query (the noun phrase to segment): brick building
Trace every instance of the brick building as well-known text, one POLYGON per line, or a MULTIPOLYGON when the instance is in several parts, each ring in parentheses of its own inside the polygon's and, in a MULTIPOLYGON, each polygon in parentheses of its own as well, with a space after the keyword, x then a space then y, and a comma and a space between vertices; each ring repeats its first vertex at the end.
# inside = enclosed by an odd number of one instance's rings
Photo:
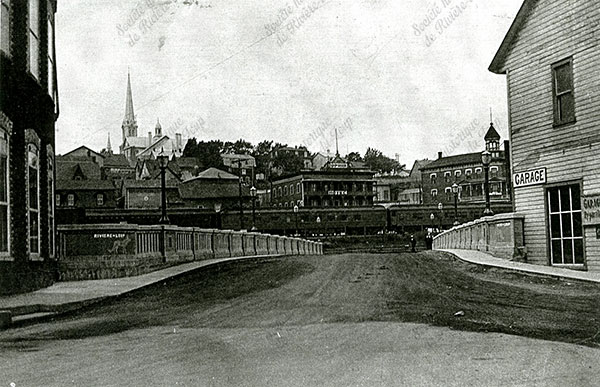
POLYGON ((0 0, 0 223, 0 293, 9 293, 25 291, 51 284, 55 277, 54 182, 55 122, 58 116, 58 99, 54 45, 54 20, 57 4, 56 0, 0 0))
MULTIPOLYGON (((454 196, 452 192, 452 185, 456 183, 459 187, 459 203, 485 203, 484 178, 484 173, 482 161, 482 154, 478 152, 445 157, 440 152, 438 159, 421 168, 423 196, 423 203, 428 206, 437 204, 454 205, 454 196)), ((490 190, 490 198, 493 208, 494 202, 503 203, 510 202, 509 171, 505 151, 500 149, 500 137, 492 124, 485 136, 486 150, 490 151, 493 158, 489 168, 490 190)), ((504 147, 508 147, 507 141, 504 147)))

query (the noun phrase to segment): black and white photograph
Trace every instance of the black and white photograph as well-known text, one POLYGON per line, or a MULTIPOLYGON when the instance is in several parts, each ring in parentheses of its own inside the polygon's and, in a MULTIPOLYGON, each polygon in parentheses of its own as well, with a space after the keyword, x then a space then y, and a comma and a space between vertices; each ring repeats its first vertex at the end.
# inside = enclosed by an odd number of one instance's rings
POLYGON ((591 0, 0 0, 0 387, 129 386, 294 386, 519 387, 600 386, 600 4, 591 0))

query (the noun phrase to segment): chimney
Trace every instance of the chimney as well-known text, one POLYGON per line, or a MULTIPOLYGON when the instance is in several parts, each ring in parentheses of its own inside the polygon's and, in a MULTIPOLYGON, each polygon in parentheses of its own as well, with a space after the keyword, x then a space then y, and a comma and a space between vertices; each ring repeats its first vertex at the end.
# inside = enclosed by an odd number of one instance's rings
POLYGON ((176 133, 176 147, 178 151, 182 151, 182 134, 180 133, 176 133))
POLYGON ((152 133, 150 132, 148 132, 148 145, 149 147, 152 143, 152 133))
POLYGON ((438 159, 441 159, 443 156, 443 152, 438 152, 438 159))

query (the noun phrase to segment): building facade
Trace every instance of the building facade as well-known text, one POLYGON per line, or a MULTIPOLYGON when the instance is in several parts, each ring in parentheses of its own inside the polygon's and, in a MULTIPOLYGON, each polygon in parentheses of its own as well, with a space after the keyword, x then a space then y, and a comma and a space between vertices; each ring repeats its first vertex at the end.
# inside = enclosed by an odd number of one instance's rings
POLYGON ((525 217, 524 234, 528 262, 584 270, 600 270, 600 159, 597 152, 600 147, 600 46, 598 42, 598 27, 600 23, 600 10, 595 0, 526 0, 488 69, 497 74, 504 74, 507 78, 514 193, 514 210, 525 217))
POLYGON ((375 183, 374 173, 363 167, 355 168, 352 163, 344 160, 338 156, 329 162, 319 171, 304 171, 297 175, 283 178, 273 182, 272 191, 272 207, 293 207, 297 205, 301 207, 347 207, 372 206, 374 201, 374 187, 375 183))
MULTIPOLYGON (((459 203, 485 203, 484 176, 484 170, 481 153, 471 153, 445 157, 439 152, 438 159, 422 167, 421 172, 423 195, 423 203, 427 205, 441 204, 446 205, 454 205, 454 195, 452 189, 453 184, 457 184, 459 188, 458 199, 459 203)), ((505 151, 500 149, 500 137, 492 124, 485 137, 485 148, 491 153, 492 161, 489 167, 490 199, 493 207, 495 203, 504 204, 511 200, 509 187, 506 182, 510 182, 509 173, 505 151)), ((504 143, 506 149, 509 143, 504 143)))
POLYGON ((56 0, 0 0, 0 214, 0 293, 12 293, 30 290, 52 284, 55 274, 54 180, 55 122, 58 116, 58 99, 54 45, 54 20, 57 4, 56 0))

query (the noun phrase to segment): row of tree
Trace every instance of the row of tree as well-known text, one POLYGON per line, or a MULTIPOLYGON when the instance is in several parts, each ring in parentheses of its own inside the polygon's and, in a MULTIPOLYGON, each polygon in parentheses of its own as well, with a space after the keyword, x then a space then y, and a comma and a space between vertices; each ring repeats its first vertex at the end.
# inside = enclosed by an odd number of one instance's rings
MULTIPOLYGON (((184 151, 184 157, 196 157, 204 168, 213 167, 223 169, 223 161, 220 155, 224 153, 246 154, 254 156, 256 163, 256 173, 262 173, 268 178, 272 176, 272 171, 276 170, 283 174, 297 173, 304 168, 304 156, 291 153, 278 152, 276 156, 273 156, 274 150, 288 146, 287 145, 265 140, 255 145, 242 139, 232 142, 224 142, 219 140, 203 141, 198 142, 194 137, 188 141, 184 151)), ((386 156, 379 150, 369 147, 363 157, 357 152, 351 152, 344 158, 350 162, 362 162, 374 172, 385 173, 402 170, 406 167, 397 161, 386 156)))

